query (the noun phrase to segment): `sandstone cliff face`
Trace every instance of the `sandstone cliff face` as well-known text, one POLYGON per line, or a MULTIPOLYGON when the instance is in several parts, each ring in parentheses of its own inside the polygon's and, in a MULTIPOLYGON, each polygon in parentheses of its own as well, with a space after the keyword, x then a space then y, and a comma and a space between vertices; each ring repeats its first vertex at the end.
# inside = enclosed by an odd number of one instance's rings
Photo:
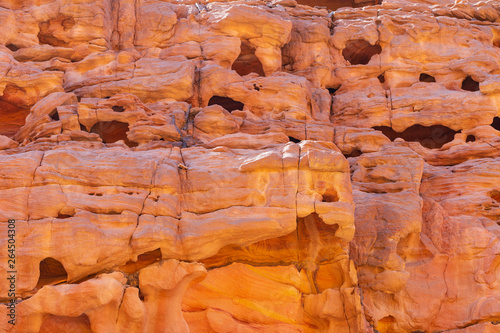
POLYGON ((206 2, 147 0, 0 0, 0 220, 1 332, 440 332, 500 332, 500 299, 500 4, 496 1, 409 0, 304 2, 295 0, 206 2), (16 219, 16 325, 9 324, 8 241, 8 219, 16 219))

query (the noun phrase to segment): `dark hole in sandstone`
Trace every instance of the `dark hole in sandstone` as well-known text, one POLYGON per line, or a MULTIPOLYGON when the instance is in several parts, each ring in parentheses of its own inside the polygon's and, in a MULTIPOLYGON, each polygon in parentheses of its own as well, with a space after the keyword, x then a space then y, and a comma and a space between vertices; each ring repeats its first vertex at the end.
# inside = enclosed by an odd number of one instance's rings
POLYGON ((338 202, 339 200, 337 193, 333 190, 329 190, 331 191, 328 191, 324 194, 322 196, 322 202, 338 202))
POLYGON ((479 91, 479 82, 478 82, 474 80, 469 76, 468 76, 463 80, 461 88, 463 89, 463 90, 475 92, 475 91, 479 91))
POLYGON ((230 98, 226 97, 217 96, 213 96, 208 102, 208 106, 213 105, 219 105, 223 107, 225 109, 230 112, 236 110, 243 110, 244 104, 240 102, 238 102, 230 98))
POLYGON ((58 214, 57 218, 61 219, 65 219, 68 218, 73 217, 73 215, 58 213, 58 214))
POLYGON ((384 82, 385 84, 385 75, 383 74, 379 75, 378 78, 379 82, 383 84, 384 82))
POLYGON ((9 44, 5 46, 10 50, 14 52, 18 50, 20 48, 13 44, 9 44))
POLYGON ((100 136, 104 143, 113 143, 118 141, 123 140, 126 145, 130 147, 134 147, 138 145, 128 140, 126 133, 127 133, 129 129, 129 125, 127 123, 116 121, 104 121, 96 123, 92 128, 90 132, 98 134, 100 136))
POLYGON ((353 157, 357 157, 361 155, 363 153, 357 148, 352 151, 352 152, 348 154, 344 154, 344 155, 346 158, 353 157))
POLYGON ((466 138, 466 142, 472 142, 476 141, 476 139, 474 135, 468 135, 466 138))
POLYGON ((423 74, 420 74, 419 81, 422 82, 436 82, 435 78, 432 76, 425 73, 421 73, 423 74))
POLYGON ((493 191, 489 192, 489 196, 494 200, 498 202, 500 202, 500 191, 498 190, 491 190, 493 191))
POLYGON ((324 7, 330 11, 334 11, 340 8, 345 7, 351 7, 355 8, 379 4, 381 3, 381 0, 368 0, 364 1, 354 0, 298 0, 297 3, 303 5, 314 7, 314 6, 319 7, 324 7))
POLYGON ((45 285, 50 284, 50 285, 57 284, 62 282, 66 282, 68 277, 67 273, 63 265, 57 260, 51 257, 47 257, 40 262, 39 266, 40 274, 37 286, 38 289, 45 285))
POLYGON ((335 94, 338 89, 332 88, 327 88, 329 92, 331 95, 335 94))
POLYGON ((56 121, 60 120, 59 115, 57 111, 54 112, 50 115, 51 119, 55 120, 56 121))
POLYGON ((126 109, 122 106, 113 106, 112 109, 113 111, 118 112, 122 112, 126 109))
POLYGON ((379 44, 373 45, 363 39, 356 39, 348 42, 345 48, 342 53, 345 59, 351 63, 351 65, 367 65, 372 57, 373 56, 381 53, 382 50, 379 44))
POLYGON ((291 136, 287 137, 289 138, 289 141, 296 143, 300 143, 301 141, 301 140, 291 136))
POLYGON ((81 124, 80 125, 80 130, 87 132, 87 130, 85 126, 81 124))
POLYGON ((26 104, 26 91, 25 89, 12 84, 7 84, 0 99, 0 134, 12 138, 16 133, 25 123, 26 116, 29 114, 29 105, 26 104))
POLYGON ((152 264, 162 259, 161 249, 157 247, 157 249, 150 251, 144 253, 138 256, 137 262, 129 261, 124 265, 120 267, 120 270, 127 274, 132 274, 139 270, 152 264))
POLYGON ((68 332, 75 333, 90 333, 92 332, 89 318, 85 313, 77 317, 62 316, 48 315, 48 314, 43 316, 43 322, 38 333, 68 332))
POLYGON ((260 89, 261 87, 254 83, 253 86, 253 87, 256 91, 260 91, 260 89))
POLYGON ((491 125, 494 129, 500 131, 500 118, 498 117, 494 117, 493 121, 491 125))
POLYGON ((241 52, 238 58, 234 62, 231 69, 236 71, 241 77, 250 73, 256 73, 260 76, 265 76, 264 70, 260 61, 255 54, 255 50, 247 41, 242 41, 241 46, 241 52))
POLYGON ((441 148, 445 144, 452 141, 457 132, 445 126, 439 125, 433 125, 428 127, 420 125, 414 125, 401 132, 395 132, 391 127, 382 126, 374 127, 374 129, 380 131, 392 141, 393 141, 397 138, 401 138, 407 141, 419 142, 424 147, 431 149, 441 148))

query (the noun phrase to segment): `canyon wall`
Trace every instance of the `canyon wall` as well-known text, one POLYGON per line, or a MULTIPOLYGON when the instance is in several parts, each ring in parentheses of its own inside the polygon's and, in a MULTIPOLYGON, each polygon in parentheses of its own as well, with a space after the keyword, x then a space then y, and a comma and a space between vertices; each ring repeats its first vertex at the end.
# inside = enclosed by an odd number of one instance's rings
POLYGON ((0 259, 0 331, 25 333, 254 332, 426 332, 483 333, 500 332, 500 5, 496 0, 421 0, 347 1, 297 0, 196 2, 191 0, 0 0, 0 259))

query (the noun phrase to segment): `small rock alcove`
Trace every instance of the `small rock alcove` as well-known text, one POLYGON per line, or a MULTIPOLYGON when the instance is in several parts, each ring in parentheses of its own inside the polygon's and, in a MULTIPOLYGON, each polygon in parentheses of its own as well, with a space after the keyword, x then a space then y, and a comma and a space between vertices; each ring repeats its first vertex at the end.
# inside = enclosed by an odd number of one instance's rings
POLYGON ((26 103, 26 90, 13 84, 7 84, 0 99, 0 134, 12 138, 21 127, 25 124, 25 120, 30 111, 29 107, 26 103))
POLYGON ((436 79, 432 76, 428 74, 424 73, 422 73, 421 75, 420 73, 419 80, 421 82, 436 82, 436 79))
POLYGON ((373 129, 380 131, 392 141, 393 141, 397 138, 401 138, 408 142, 419 142, 424 147, 431 149, 439 149, 445 144, 452 141, 454 138, 454 134, 459 133, 445 126, 439 125, 426 126, 418 125, 414 125, 401 132, 396 132, 391 127, 381 126, 374 127, 373 129))
POLYGON ((244 104, 227 97, 215 96, 214 96, 208 101, 208 106, 213 105, 219 105, 221 106, 228 111, 231 112, 235 110, 243 110, 244 104))
POLYGON ((500 131, 500 118, 498 117, 494 117, 493 122, 492 121, 491 125, 495 130, 500 131))
POLYGON ((128 147, 134 147, 138 145, 130 141, 127 136, 127 132, 129 131, 129 125, 126 123, 118 121, 103 121, 97 123, 91 128, 90 132, 98 134, 100 136, 104 143, 113 143, 118 141, 123 140, 128 147))
POLYGON ((381 53, 382 49, 380 45, 376 44, 372 45, 367 41, 363 39, 359 39, 355 40, 352 40, 347 43, 346 46, 342 52, 343 57, 353 65, 367 65, 373 56, 381 53))
POLYGON ((248 42, 242 41, 241 46, 241 52, 238 58, 234 62, 231 69, 236 71, 240 76, 243 76, 252 73, 256 73, 260 76, 265 76, 262 64, 255 54, 255 49, 248 42))
POLYGON ((50 285, 57 284, 62 282, 66 282, 68 278, 68 275, 62 263, 55 259, 51 257, 47 257, 40 262, 39 267, 40 274, 39 279, 37 284, 37 288, 41 288, 45 285, 50 285))
POLYGON ((464 90, 474 92, 479 91, 479 82, 475 81, 471 76, 467 76, 462 82, 461 88, 464 90))
POLYGON ((39 30, 38 37, 40 44, 46 44, 58 47, 64 47, 69 46, 69 43, 65 41, 59 39, 54 36, 54 32, 58 31, 65 31, 71 29, 76 23, 73 17, 69 17, 61 14, 58 17, 39 23, 39 30))

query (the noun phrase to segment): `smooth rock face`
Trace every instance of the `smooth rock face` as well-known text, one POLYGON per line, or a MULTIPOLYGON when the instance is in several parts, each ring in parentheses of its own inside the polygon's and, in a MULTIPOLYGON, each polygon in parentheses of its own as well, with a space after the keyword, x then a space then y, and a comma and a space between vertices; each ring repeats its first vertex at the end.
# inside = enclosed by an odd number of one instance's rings
POLYGON ((282 0, 271 1, 53 0, 0 0, 0 225, 0 318, 0 331, 25 333, 202 332, 424 332, 485 333, 500 332, 500 7, 497 1, 405 0, 364 1, 282 0), (15 288, 9 281, 8 223, 15 218, 15 288), (15 326, 8 322, 11 303, 15 303, 15 326))

